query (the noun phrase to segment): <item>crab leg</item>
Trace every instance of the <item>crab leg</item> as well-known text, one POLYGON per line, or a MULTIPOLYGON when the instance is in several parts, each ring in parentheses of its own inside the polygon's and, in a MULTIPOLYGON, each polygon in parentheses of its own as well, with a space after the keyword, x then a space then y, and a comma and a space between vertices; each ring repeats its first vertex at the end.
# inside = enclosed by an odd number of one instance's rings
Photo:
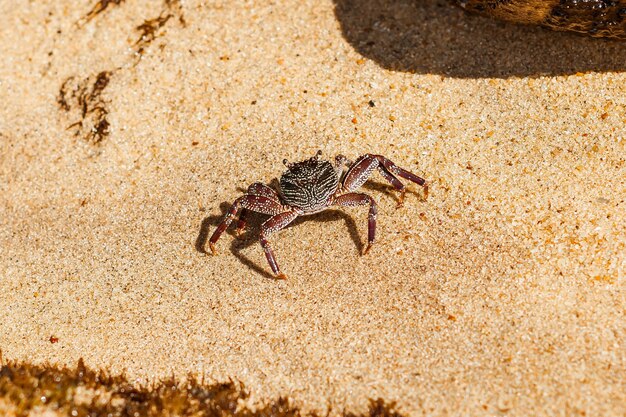
POLYGON ((338 197, 334 200, 333 205, 348 207, 355 206, 365 205, 369 204, 370 206, 368 217, 368 246, 364 249, 363 255, 367 254, 374 242, 375 238, 376 225, 377 205, 374 199, 369 195, 362 193, 348 193, 338 197))
POLYGON ((236 237, 240 237, 244 232, 247 223, 247 219, 249 212, 249 210, 245 208, 242 208, 240 212, 235 232, 236 237))
POLYGON ((399 208, 403 206, 404 199, 406 191, 406 187, 402 183, 401 181, 381 165, 378 166, 379 171, 384 178, 391 183, 392 186, 398 191, 400 191, 400 196, 396 208, 399 208))
POLYGON ((223 233, 228 227, 236 216, 238 211, 241 209, 246 209, 264 214, 275 215, 284 211, 285 210, 279 201, 264 196, 254 195, 244 195, 236 200, 231 207, 224 218, 211 237, 209 241, 209 246, 212 253, 216 254, 215 244, 223 233))
POLYGON ((390 160, 380 155, 371 155, 378 160, 382 166, 379 166, 379 169, 384 168, 390 175, 395 174, 399 176, 417 184, 424 188, 424 197, 427 198, 428 194, 428 185, 426 180, 396 165, 390 160))
POLYGON ((276 191, 269 186, 265 184, 259 182, 255 182, 248 187, 246 194, 251 195, 263 196, 274 200, 279 201, 279 197, 276 191))
POLYGON ((354 191, 363 185, 368 179, 374 169, 378 168, 385 179, 390 182, 395 189, 401 192, 401 194, 398 206, 402 205, 406 188, 395 176, 396 175, 416 183, 424 188, 426 198, 428 194, 428 185, 424 179, 413 174, 396 165, 390 160, 381 155, 365 154, 358 158, 356 162, 352 165, 344 177, 343 182, 343 186, 346 191, 354 191))
MULTIPOLYGON (((280 201, 279 197, 275 190, 268 186, 264 184, 259 182, 255 182, 248 187, 246 195, 253 195, 266 197, 276 201, 280 201)), ((245 229, 247 223, 247 219, 249 212, 247 208, 242 208, 238 219, 237 226, 235 233, 237 237, 241 236, 245 229)))
POLYGON ((260 241, 271 269, 278 279, 286 279, 286 277, 280 270, 269 242, 268 239, 271 234, 280 230, 285 227, 301 214, 301 213, 295 210, 284 212, 275 215, 263 223, 261 227, 260 237, 260 241))

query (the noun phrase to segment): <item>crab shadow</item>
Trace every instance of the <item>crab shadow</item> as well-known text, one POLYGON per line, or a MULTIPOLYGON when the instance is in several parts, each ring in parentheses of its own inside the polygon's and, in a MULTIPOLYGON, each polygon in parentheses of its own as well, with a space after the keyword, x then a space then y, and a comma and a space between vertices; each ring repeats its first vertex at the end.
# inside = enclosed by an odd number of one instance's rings
POLYGON ((441 0, 334 0, 336 17, 344 37, 356 51, 386 69, 416 73, 433 74, 459 78, 503 78, 525 76, 562 75, 591 71, 605 72, 612 71, 624 71, 626 67, 626 42, 592 38, 572 33, 557 32, 539 27, 519 25, 494 20, 489 18, 467 14, 461 9, 441 0))
MULTIPOLYGON (((241 263, 251 270, 266 278, 276 279, 269 271, 269 267, 267 264, 259 265, 243 253, 244 250, 254 245, 259 245, 260 250, 259 236, 261 225, 269 216, 257 213, 251 213, 246 230, 242 235, 236 237, 233 224, 225 232, 233 238, 230 247, 230 252, 239 259, 241 263)), ((327 223, 343 220, 347 228, 351 238, 360 253, 364 248, 364 244, 361 240, 356 222, 349 214, 338 209, 331 209, 312 215, 299 217, 285 228, 297 227, 303 223, 311 221, 327 223)), ((220 205, 221 215, 207 217, 202 220, 199 233, 195 242, 195 250, 204 254, 208 254, 205 248, 208 241, 209 235, 219 224, 223 219, 232 204, 225 202, 220 205)), ((363 220, 364 224, 363 228, 366 229, 366 220, 363 220)))

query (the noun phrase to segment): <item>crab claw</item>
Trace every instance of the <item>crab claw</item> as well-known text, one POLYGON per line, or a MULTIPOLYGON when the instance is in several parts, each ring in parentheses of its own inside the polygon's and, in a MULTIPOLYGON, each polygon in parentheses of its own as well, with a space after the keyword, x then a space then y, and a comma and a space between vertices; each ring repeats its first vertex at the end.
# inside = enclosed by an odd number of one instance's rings
POLYGON ((211 252, 213 255, 217 255, 218 253, 215 247, 214 243, 210 242, 209 243, 209 247, 211 251, 211 252))

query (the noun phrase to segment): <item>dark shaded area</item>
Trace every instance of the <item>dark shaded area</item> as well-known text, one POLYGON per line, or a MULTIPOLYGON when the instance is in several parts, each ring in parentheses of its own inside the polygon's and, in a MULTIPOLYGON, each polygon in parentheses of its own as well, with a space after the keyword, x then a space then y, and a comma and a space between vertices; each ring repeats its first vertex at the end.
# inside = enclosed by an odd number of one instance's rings
POLYGON ((438 74, 451 77, 465 78, 533 76, 575 74, 581 72, 623 71, 626 67, 626 42, 592 38, 570 33, 549 31, 540 27, 511 24, 484 17, 468 14, 444 0, 335 0, 335 13, 345 38, 358 52, 386 69, 418 73, 438 74))
POLYGON ((61 109, 66 112, 76 114, 81 119, 68 126, 68 130, 72 130, 74 134, 93 144, 98 144, 103 141, 105 137, 109 135, 109 124, 107 117, 109 112, 103 99, 102 94, 108 85, 112 74, 112 71, 102 71, 96 75, 80 80, 76 77, 70 77, 64 81, 60 88, 59 94, 57 98, 57 102, 61 109))
MULTIPOLYGON (((150 387, 132 385, 124 375, 113 376, 102 370, 96 372, 86 367, 81 358, 75 368, 14 362, 2 363, 0 370, 0 402, 9 405, 3 409, 14 407, 16 416, 26 416, 33 412, 40 414, 47 410, 53 411, 63 416, 116 417, 196 416, 217 417, 233 416, 240 417, 273 416, 277 417, 316 416, 303 413, 286 397, 270 400, 261 405, 254 411, 239 405, 239 401, 249 398, 249 393, 242 384, 231 381, 225 383, 207 384, 190 375, 185 383, 172 378, 153 383, 150 387)), ((343 415, 353 417, 401 417, 395 410, 395 404, 379 399, 370 401, 368 413, 363 414, 343 413, 343 415)))

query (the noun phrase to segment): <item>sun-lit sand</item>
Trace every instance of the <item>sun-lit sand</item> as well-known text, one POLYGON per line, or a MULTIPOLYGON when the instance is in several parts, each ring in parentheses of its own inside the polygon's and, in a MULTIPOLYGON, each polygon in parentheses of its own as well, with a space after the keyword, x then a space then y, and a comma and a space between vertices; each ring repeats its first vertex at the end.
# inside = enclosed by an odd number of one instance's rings
POLYGON ((156 2, 129 0, 89 15, 96 1, 4 2, 0 6, 0 160, 0 343, 4 358, 74 365, 81 356, 89 367, 123 371, 136 382, 195 373, 210 381, 241 380, 251 392, 250 403, 286 395, 305 410, 363 411, 370 397, 397 402, 398 410, 409 415, 556 415, 623 416, 626 412, 626 72, 626 45, 472 17, 444 3, 382 0, 156 2), (298 220, 272 238, 273 249, 288 281, 275 281, 257 239, 262 216, 254 216, 241 240, 230 229, 218 243, 219 257, 205 254, 202 247, 232 202, 254 181, 270 182, 285 170, 281 160, 297 161, 311 157, 320 148, 324 157, 379 153, 430 182, 429 198, 413 183, 402 208, 395 209, 398 196, 378 173, 362 189, 379 203, 377 241, 368 255, 361 256, 367 233, 367 208, 336 209, 298 220))

